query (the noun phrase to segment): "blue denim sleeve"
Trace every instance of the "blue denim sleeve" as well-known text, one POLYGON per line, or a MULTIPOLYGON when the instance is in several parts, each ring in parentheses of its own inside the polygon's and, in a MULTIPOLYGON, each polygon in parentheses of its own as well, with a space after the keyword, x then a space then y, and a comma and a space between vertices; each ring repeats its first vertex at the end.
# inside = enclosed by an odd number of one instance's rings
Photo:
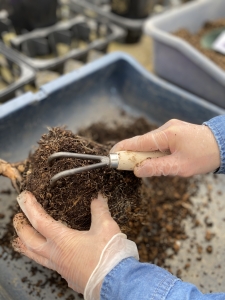
POLYGON ((129 258, 122 260, 105 278, 101 290, 101 300, 179 300, 225 300, 225 293, 203 294, 192 284, 183 282, 182 281, 165 270, 155 265, 146 263, 141 263, 133 258, 129 258))
POLYGON ((211 119, 208 121, 203 123, 203 124, 208 126, 211 130, 213 133, 218 144, 220 152, 221 163, 220 168, 215 172, 218 174, 225 174, 225 115, 223 115, 211 119))
MULTIPOLYGON (((192 300, 225 300, 225 293, 220 293, 204 294, 199 291, 197 287, 189 283, 183 282, 165 270, 155 265, 139 262, 133 258, 127 258, 122 261, 106 276, 102 285, 101 294, 101 300, 175 300, 179 299, 192 300)), ((221 165, 217 172, 219 174, 225 174, 225 116, 218 116, 204 123, 202 123, 210 128, 214 135, 219 147, 221 159, 221 165)))

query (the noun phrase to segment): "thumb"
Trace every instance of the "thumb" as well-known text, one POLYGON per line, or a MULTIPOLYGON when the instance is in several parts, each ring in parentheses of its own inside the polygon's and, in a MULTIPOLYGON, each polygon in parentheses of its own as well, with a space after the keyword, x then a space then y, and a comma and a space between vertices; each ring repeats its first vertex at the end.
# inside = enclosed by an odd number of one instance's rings
POLYGON ((152 139, 152 132, 150 132, 148 133, 140 136, 136 136, 132 138, 123 140, 119 142, 115 145, 113 147, 110 151, 110 153, 114 153, 118 151, 128 150, 137 151, 151 151, 158 150, 157 147, 152 139))
POLYGON ((158 150, 163 152, 164 151, 169 149, 169 142, 167 136, 163 130, 159 129, 152 131, 140 136, 136 136, 132 138, 124 140, 120 142, 113 146, 114 147, 110 150, 110 154, 115 152, 124 150, 141 151, 153 151, 158 150))
POLYGON ((99 194, 97 199, 94 199, 91 204, 91 211, 92 225, 90 226, 94 226, 100 224, 106 220, 104 219, 110 219, 111 217, 111 215, 109 211, 108 205, 107 201, 108 202, 107 198, 105 198, 100 194, 99 194))
POLYGON ((101 231, 105 229, 109 230, 110 234, 116 234, 120 232, 119 226, 117 224, 113 219, 109 210, 107 197, 106 199, 100 194, 99 194, 97 199, 94 199, 91 204, 91 215, 92 217, 91 230, 97 231, 101 231))
POLYGON ((180 165, 178 159, 178 157, 174 154, 172 154, 167 156, 158 158, 148 159, 144 161, 139 165, 135 167, 134 172, 134 174, 138 177, 145 177, 160 176, 164 175, 165 176, 172 175, 170 176, 175 176, 179 174, 180 169, 180 165))

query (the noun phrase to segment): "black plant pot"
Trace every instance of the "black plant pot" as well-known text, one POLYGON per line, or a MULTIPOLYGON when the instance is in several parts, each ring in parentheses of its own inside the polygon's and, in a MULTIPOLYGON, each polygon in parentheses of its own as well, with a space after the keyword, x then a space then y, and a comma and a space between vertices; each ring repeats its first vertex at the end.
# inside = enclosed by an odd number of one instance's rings
POLYGON ((116 14, 127 18, 138 19, 140 19, 148 17, 150 13, 151 13, 154 6, 156 0, 111 0, 111 11, 116 14))
POLYGON ((18 33, 25 29, 26 30, 31 31, 37 28, 40 28, 50 26, 57 22, 57 14, 58 0, 37 0, 39 1, 33 0, 10 0, 12 11, 11 15, 10 13, 10 18, 15 28, 18 33))

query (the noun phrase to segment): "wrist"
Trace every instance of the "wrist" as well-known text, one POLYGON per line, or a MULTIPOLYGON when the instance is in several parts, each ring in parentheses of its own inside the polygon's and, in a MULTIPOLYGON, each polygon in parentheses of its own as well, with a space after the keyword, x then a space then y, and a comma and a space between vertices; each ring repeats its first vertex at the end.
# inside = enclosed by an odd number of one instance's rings
POLYGON ((204 122, 204 125, 206 125, 212 133, 213 136, 216 141, 219 153, 219 158, 220 162, 219 163, 212 171, 219 174, 225 174, 225 129, 224 131, 225 125, 225 117, 223 116, 219 116, 214 118, 213 118, 206 122, 204 122))
POLYGON ((84 293, 84 300, 100 300, 100 293, 102 284, 105 277, 119 262, 128 257, 135 257, 138 261, 139 257, 137 247, 135 243, 127 239, 126 234, 118 233, 112 237, 103 250, 98 263, 96 267, 92 273, 86 285, 84 293))

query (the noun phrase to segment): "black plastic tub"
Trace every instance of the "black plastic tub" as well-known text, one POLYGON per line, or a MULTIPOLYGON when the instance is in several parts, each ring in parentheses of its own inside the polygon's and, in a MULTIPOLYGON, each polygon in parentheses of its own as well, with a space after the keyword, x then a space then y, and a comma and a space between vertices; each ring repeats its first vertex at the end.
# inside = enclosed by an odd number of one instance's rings
POLYGON ((141 0, 137 1, 135 0, 110 0, 111 7, 111 11, 116 14, 124 17, 134 19, 138 19, 147 18, 150 14, 151 13, 153 8, 156 1, 154 0, 141 0))
POLYGON ((0 13, 0 38, 2 38, 2 34, 4 34, 6 32, 12 31, 13 29, 12 23, 11 22, 9 18, 8 19, 8 14, 7 14, 4 16, 3 17, 0 13))
POLYGON ((11 11, 10 18, 13 24, 13 25, 17 32, 19 34, 26 30, 30 31, 38 28, 45 27, 53 25, 57 22, 57 16, 58 0, 41 0, 37 1, 23 0, 8 0, 11 6, 11 11))

